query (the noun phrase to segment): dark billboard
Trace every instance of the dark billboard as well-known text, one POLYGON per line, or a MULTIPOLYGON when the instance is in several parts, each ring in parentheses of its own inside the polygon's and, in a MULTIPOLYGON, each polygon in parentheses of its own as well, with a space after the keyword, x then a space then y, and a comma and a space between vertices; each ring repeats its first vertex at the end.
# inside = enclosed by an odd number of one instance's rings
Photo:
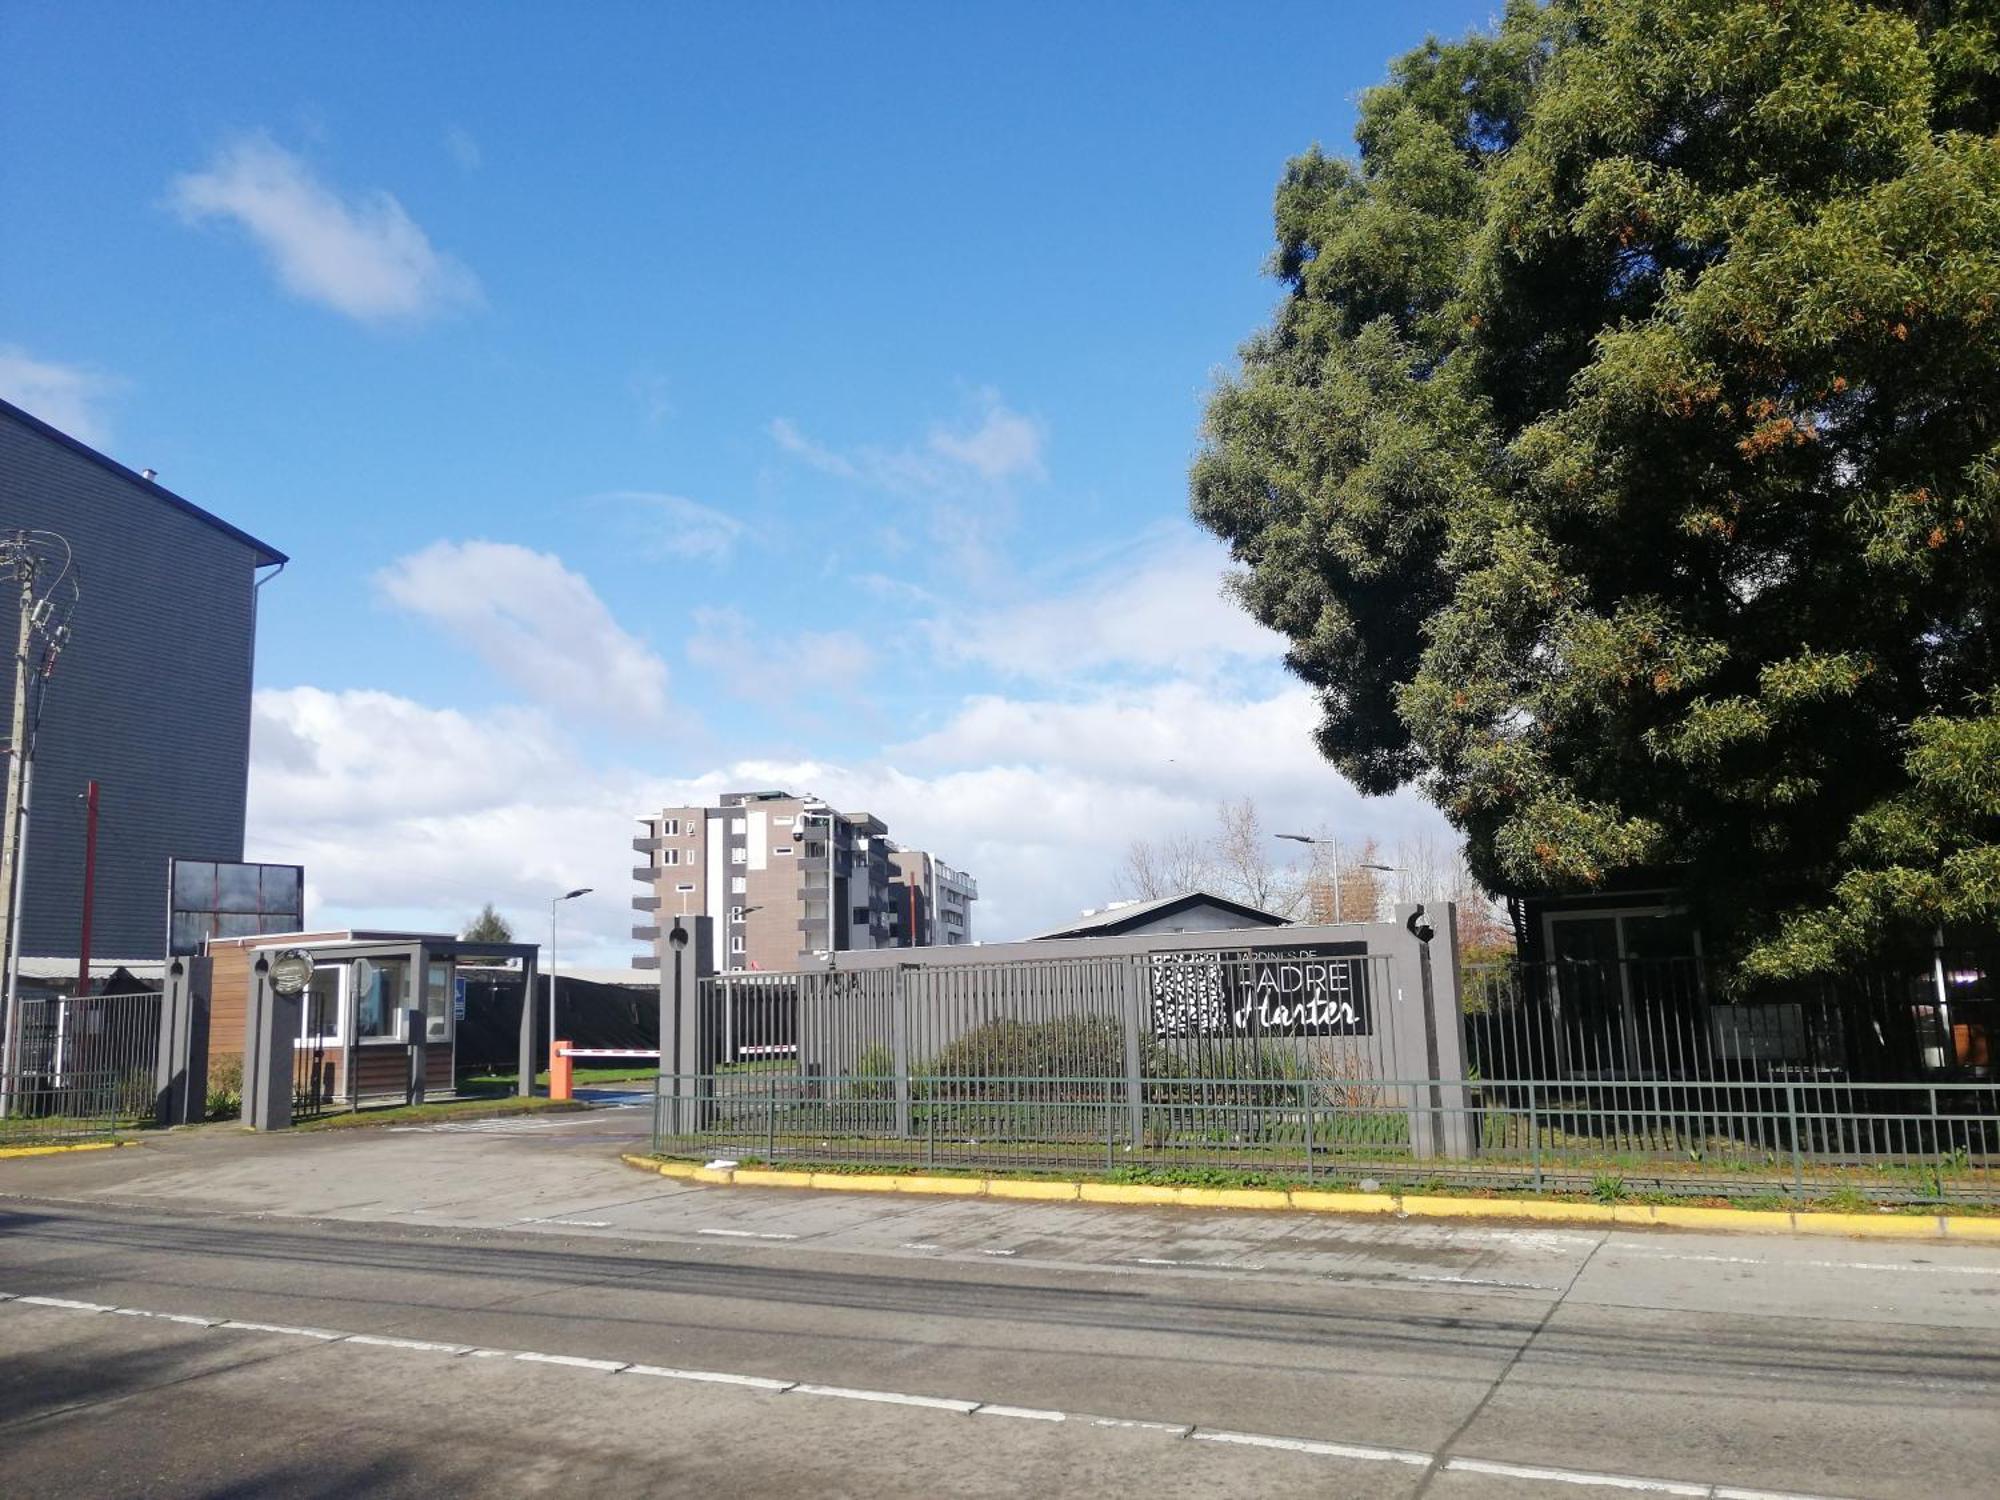
POLYGON ((169 861, 168 957, 199 954, 206 940, 295 932, 303 930, 303 867, 298 865, 260 864, 173 859, 169 861))

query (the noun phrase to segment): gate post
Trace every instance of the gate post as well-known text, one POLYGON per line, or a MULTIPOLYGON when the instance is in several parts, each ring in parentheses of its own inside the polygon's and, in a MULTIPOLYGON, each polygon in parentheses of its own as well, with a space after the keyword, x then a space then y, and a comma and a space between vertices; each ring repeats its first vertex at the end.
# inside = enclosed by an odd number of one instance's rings
POLYGON ((686 1135, 697 1132, 707 1123, 705 1102, 712 1092, 716 1040, 711 1008, 703 1002, 705 983, 714 973, 714 920, 706 915, 676 915, 668 939, 669 962, 662 967, 660 984, 661 1092, 666 1099, 665 1117, 671 1134, 686 1135))
POLYGON ((405 1011, 405 1021, 409 1043, 409 1065, 410 1076, 406 1084, 406 1103, 421 1104, 425 1101, 427 1066, 427 1036, 424 1012, 419 1008, 412 1007, 405 1011))
POLYGON ((895 971, 891 1021, 895 1111, 895 1133, 900 1140, 912 1137, 911 1088, 909 1044, 909 983, 918 966, 900 963, 895 971))
POLYGON ((163 985, 156 1073, 155 1123, 166 1126, 199 1122, 205 1116, 210 1014, 211 959, 183 956, 170 959, 163 985))
POLYGON ((1462 1159, 1472 1156, 1472 1137, 1465 1080, 1465 1051, 1458 993, 1455 906, 1449 902, 1396 904, 1393 923, 1375 924, 1393 958, 1395 991, 1391 1022, 1398 1070, 1409 1081, 1413 1064, 1423 1067, 1422 1081, 1414 1084, 1406 1101, 1413 1154, 1421 1159, 1439 1156, 1462 1159))
POLYGON ((295 1058, 294 1042, 301 1028, 301 997, 280 995, 269 982, 270 959, 260 952, 252 968, 245 1032, 242 1122, 256 1130, 288 1129, 292 1123, 295 1058))
POLYGON ((1150 960, 1144 953, 1125 958, 1119 965, 1122 994, 1124 1061, 1127 1103, 1127 1128, 1129 1143, 1134 1153, 1141 1149, 1144 1139, 1144 1111, 1141 1046, 1144 1029, 1149 1019, 1150 960))

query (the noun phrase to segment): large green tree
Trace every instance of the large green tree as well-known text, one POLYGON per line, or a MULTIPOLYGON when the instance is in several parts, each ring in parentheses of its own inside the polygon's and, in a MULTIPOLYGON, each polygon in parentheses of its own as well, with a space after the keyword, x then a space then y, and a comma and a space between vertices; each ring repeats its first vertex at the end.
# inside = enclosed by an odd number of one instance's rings
POLYGON ((1195 516, 1232 545, 1241 601, 1290 640, 1289 665, 1322 696, 1321 749, 1365 791, 1419 784, 1465 833, 1481 880, 1514 891, 1589 889, 1645 871, 1671 871, 1703 906, 1707 929, 1757 972, 1808 973, 1937 924, 2000 918, 2000 695, 2000 28, 1995 5, 1932 0, 1516 0, 1494 31, 1416 50, 1362 100, 1354 161, 1309 152, 1289 164, 1275 203, 1281 307, 1212 398, 1191 482, 1195 516))

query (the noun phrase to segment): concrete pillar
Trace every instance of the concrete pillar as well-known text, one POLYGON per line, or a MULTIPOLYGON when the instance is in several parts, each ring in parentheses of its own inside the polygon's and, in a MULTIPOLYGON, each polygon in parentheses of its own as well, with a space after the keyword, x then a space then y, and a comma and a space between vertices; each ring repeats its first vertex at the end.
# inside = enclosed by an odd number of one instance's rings
POLYGON ((270 959, 259 953, 252 967, 245 1027, 242 1122, 255 1130, 286 1130, 292 1123, 295 1047, 301 1024, 301 997, 279 995, 269 982, 270 959))
POLYGON ((519 1025, 517 1095, 524 1097, 533 1096, 535 1076, 538 1070, 535 1044, 538 974, 537 949, 530 949, 523 962, 523 1001, 519 1025))
POLYGON ((406 1085, 406 1102, 419 1105, 425 1101, 427 1066, 427 1041, 425 1015, 421 1009, 413 1007, 405 1011, 406 1035, 409 1039, 409 1060, 410 1076, 406 1085))
POLYGON ((169 960, 162 992, 159 1046, 156 1067, 156 1121, 161 1127, 199 1122, 205 1117, 212 963, 207 957, 180 957, 169 960))
POLYGON ((659 1123, 670 1134, 694 1134, 707 1123, 707 1109, 720 1039, 711 1006, 703 1004, 704 981, 714 974, 714 920, 704 915, 676 915, 667 937, 660 984, 661 1096, 659 1123))
POLYGON ((1392 1045, 1398 1073, 1406 1080, 1423 1080, 1404 1090, 1413 1154, 1419 1158, 1469 1158, 1473 1139, 1464 1084, 1465 1048, 1458 996, 1454 905, 1448 902, 1396 904, 1392 923, 1372 924, 1370 949, 1391 955, 1393 993, 1388 1006, 1392 1045))

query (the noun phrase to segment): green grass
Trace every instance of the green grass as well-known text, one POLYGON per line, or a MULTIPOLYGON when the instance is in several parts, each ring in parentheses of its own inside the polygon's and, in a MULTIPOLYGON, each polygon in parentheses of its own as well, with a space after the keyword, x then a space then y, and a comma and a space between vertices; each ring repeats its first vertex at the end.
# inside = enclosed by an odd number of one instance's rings
POLYGON ((502 1117, 527 1113, 576 1111, 587 1107, 572 1101, 556 1101, 537 1096, 494 1096, 481 1096, 332 1114, 296 1122, 295 1130, 333 1130, 399 1124, 502 1117))
MULTIPOLYGON (((658 1075, 657 1065, 641 1066, 610 1066, 598 1068, 575 1068, 572 1074, 573 1085, 584 1086, 633 1081, 650 1081, 658 1075)), ((513 1089, 517 1084, 518 1072, 469 1074, 459 1080, 459 1087, 486 1090, 513 1089)), ((549 1071, 543 1070, 534 1075, 536 1086, 547 1088, 549 1081, 549 1071)))

